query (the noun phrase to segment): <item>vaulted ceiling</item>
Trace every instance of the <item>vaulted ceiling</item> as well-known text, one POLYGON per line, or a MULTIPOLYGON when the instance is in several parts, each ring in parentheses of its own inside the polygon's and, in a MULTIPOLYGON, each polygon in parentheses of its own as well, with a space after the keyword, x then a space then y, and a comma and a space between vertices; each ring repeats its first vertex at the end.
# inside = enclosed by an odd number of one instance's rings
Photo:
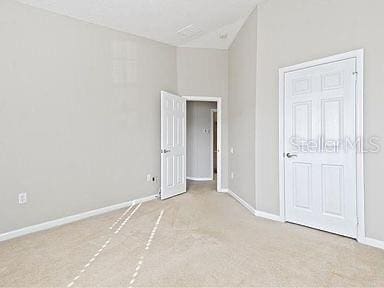
POLYGON ((185 47, 208 48, 227 49, 230 45, 247 17, 261 0, 18 0, 23 3, 88 22, 148 38, 172 45, 185 47))

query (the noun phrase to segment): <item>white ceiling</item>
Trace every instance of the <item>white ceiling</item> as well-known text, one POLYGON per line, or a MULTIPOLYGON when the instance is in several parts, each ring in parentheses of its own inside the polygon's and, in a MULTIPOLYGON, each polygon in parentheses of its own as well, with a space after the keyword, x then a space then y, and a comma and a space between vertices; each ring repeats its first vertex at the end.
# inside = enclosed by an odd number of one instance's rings
POLYGON ((141 36, 176 46, 189 47, 227 49, 235 37, 247 17, 261 0, 19 0, 20 2, 85 21, 141 36))
POLYGON ((231 24, 223 26, 213 31, 209 31, 195 38, 189 40, 184 44, 178 46, 184 47, 201 48, 224 49, 228 49, 233 41, 245 22, 248 17, 245 17, 231 24))

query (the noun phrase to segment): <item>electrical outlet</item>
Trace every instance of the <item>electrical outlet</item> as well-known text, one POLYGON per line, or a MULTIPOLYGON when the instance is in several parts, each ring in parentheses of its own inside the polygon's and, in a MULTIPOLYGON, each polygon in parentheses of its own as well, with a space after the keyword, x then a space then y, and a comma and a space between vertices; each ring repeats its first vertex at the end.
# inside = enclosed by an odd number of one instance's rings
POLYGON ((235 177, 235 173, 233 172, 231 172, 231 179, 234 179, 235 177))
POLYGON ((19 204, 23 204, 27 203, 27 193, 19 193, 18 198, 18 200, 19 204))
POLYGON ((146 177, 147 182, 150 182, 151 180, 151 176, 149 173, 146 177))

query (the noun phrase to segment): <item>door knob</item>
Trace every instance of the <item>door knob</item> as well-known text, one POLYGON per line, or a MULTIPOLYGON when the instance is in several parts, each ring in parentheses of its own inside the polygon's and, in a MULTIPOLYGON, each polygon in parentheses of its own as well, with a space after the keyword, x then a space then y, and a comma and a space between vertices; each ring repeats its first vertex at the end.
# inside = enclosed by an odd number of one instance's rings
POLYGON ((298 155, 289 153, 287 153, 286 156, 287 158, 291 158, 298 157, 298 155))
POLYGON ((171 150, 165 149, 163 149, 162 152, 163 153, 165 154, 171 152, 171 150))

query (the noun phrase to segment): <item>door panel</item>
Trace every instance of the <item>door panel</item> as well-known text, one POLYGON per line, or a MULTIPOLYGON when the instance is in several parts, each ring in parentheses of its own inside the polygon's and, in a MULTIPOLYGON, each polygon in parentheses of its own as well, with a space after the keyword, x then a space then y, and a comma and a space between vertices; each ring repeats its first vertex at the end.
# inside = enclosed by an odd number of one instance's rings
POLYGON ((171 94, 163 91, 161 94, 161 199, 166 199, 182 193, 186 192, 186 173, 185 175, 186 165, 185 158, 186 152, 186 100, 179 96, 171 94))
POLYGON ((312 191, 312 186, 311 184, 312 180, 311 163, 295 163, 293 166, 293 180, 294 200, 294 204, 295 208, 304 209, 310 211, 312 210, 311 199, 312 191))
POLYGON ((303 139, 311 139, 312 133, 312 114, 311 112, 312 108, 312 104, 309 100, 309 102, 299 102, 294 104, 293 107, 293 129, 292 133, 295 137, 303 139))
POLYGON ((323 209, 322 211, 324 215, 336 216, 339 217, 344 218, 343 207, 344 198, 343 195, 343 183, 344 167, 341 165, 322 165, 322 183, 323 181, 322 189, 323 209))
POLYGON ((285 190, 286 200, 285 204, 287 221, 304 225, 355 238, 357 233, 356 192, 356 147, 347 146, 345 141, 355 141, 355 75, 355 58, 321 65, 291 72, 285 74, 285 114, 284 118, 285 148, 286 153, 290 153, 289 157, 285 157, 285 190))
POLYGON ((343 105, 344 107, 343 99, 334 99, 330 100, 328 99, 326 100, 322 100, 321 115, 321 125, 322 131, 321 135, 325 141, 337 141, 344 138, 343 131, 344 126, 343 119, 343 105))

